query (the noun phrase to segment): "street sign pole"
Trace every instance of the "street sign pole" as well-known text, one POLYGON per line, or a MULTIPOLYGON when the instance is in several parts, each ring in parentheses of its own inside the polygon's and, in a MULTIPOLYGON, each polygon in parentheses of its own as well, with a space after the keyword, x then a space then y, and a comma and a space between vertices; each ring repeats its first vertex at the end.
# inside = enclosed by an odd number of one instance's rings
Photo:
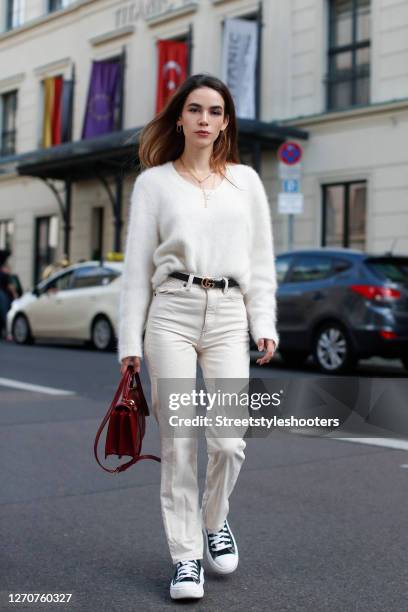
POLYGON ((288 218, 288 250, 291 251, 293 250, 293 233, 294 219, 294 215, 289 213, 288 218))
POLYGON ((288 251, 293 250, 294 244, 294 215, 303 213, 303 195, 301 192, 301 161, 303 152, 301 146, 294 142, 285 142, 279 147, 278 156, 280 161, 279 166, 279 176, 282 181, 282 190, 278 197, 278 212, 288 216, 288 251))

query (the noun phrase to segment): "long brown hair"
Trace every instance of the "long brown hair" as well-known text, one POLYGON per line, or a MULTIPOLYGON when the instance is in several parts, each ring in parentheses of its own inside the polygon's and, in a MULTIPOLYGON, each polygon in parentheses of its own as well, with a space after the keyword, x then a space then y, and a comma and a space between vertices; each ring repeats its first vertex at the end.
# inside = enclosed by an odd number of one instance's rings
POLYGON ((143 169, 176 160, 183 153, 185 142, 184 134, 176 132, 176 122, 182 113, 185 101, 189 94, 194 90, 201 87, 209 87, 220 93, 224 101, 224 116, 228 116, 229 120, 227 127, 218 137, 214 143, 210 161, 210 170, 224 174, 227 163, 240 163, 237 140, 237 123, 234 102, 228 87, 218 78, 207 74, 196 74, 189 77, 178 87, 165 106, 140 132, 139 156, 140 164, 143 169))

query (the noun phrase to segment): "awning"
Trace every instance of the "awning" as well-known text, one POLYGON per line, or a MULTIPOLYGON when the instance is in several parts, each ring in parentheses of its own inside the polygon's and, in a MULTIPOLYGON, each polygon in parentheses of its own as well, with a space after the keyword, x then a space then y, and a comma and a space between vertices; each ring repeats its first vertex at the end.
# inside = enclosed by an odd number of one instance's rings
MULTIPOLYGON (((48 148, 0 159, 0 174, 17 173, 22 176, 28 176, 41 179, 52 191, 58 202, 64 223, 64 252, 68 257, 70 253, 71 205, 73 183, 83 180, 95 179, 99 181, 105 190, 111 203, 114 221, 114 251, 120 251, 122 243, 122 221, 123 180, 125 175, 137 171, 139 165, 138 154, 139 136, 142 128, 133 128, 115 132, 92 139, 71 142, 48 148), (64 182, 63 194, 54 183, 55 180, 64 182)), ((256 120, 238 119, 238 145, 240 153, 247 152, 252 158, 252 165, 258 172, 261 164, 261 153, 265 150, 276 150, 287 138, 308 139, 308 132, 289 126, 281 126, 274 122, 269 123, 256 120)))
MULTIPOLYGON (((112 133, 92 139, 76 141, 7 158, 0 160, 0 173, 14 171, 21 175, 49 179, 77 181, 104 176, 130 173, 138 168, 138 157, 137 152, 140 132, 142 128, 133 128, 112 133)), ((245 119, 238 119, 238 139, 239 149, 251 152, 255 149, 260 150, 275 150, 283 142, 289 138, 302 139, 308 139, 308 132, 289 126, 282 126, 274 122, 267 122, 245 119)))

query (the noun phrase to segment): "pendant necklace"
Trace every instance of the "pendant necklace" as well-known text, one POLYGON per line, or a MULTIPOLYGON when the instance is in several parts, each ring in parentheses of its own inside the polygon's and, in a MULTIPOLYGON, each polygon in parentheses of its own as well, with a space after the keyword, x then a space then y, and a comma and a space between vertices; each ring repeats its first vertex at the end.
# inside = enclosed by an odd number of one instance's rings
POLYGON ((207 179, 212 175, 215 173, 211 172, 208 176, 203 179, 199 179, 189 170, 188 169, 184 163, 181 157, 180 156, 180 161, 183 166, 187 172, 191 176, 199 183, 199 187, 201 188, 204 198, 204 205, 206 209, 207 207, 207 201, 210 197, 211 195, 210 193, 206 193, 204 189, 201 185, 201 183, 205 181, 207 179))

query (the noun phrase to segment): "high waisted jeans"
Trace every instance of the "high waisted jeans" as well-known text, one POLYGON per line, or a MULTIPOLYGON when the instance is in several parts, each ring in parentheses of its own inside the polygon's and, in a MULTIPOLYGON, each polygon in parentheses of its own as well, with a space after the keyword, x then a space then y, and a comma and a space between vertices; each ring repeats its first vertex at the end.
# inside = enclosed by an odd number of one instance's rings
POLYGON ((168 411, 168 406, 160 405, 162 395, 158 391, 158 380, 163 379, 188 379, 196 381, 197 358, 208 390, 213 379, 239 379, 248 381, 250 363, 247 313, 240 287, 206 289, 191 282, 194 275, 190 274, 188 282, 169 277, 155 290, 148 314, 144 344, 144 355, 151 382, 152 398, 152 411, 159 425, 161 437, 161 478, 160 497, 164 526, 173 563, 183 560, 203 558, 203 542, 202 525, 212 532, 221 529, 229 511, 229 498, 236 482, 245 457, 244 452, 246 445, 243 434, 232 437, 208 436, 206 431, 208 462, 201 510, 199 503, 199 491, 197 479, 197 436, 179 437, 166 434, 160 420, 160 412, 168 411))

